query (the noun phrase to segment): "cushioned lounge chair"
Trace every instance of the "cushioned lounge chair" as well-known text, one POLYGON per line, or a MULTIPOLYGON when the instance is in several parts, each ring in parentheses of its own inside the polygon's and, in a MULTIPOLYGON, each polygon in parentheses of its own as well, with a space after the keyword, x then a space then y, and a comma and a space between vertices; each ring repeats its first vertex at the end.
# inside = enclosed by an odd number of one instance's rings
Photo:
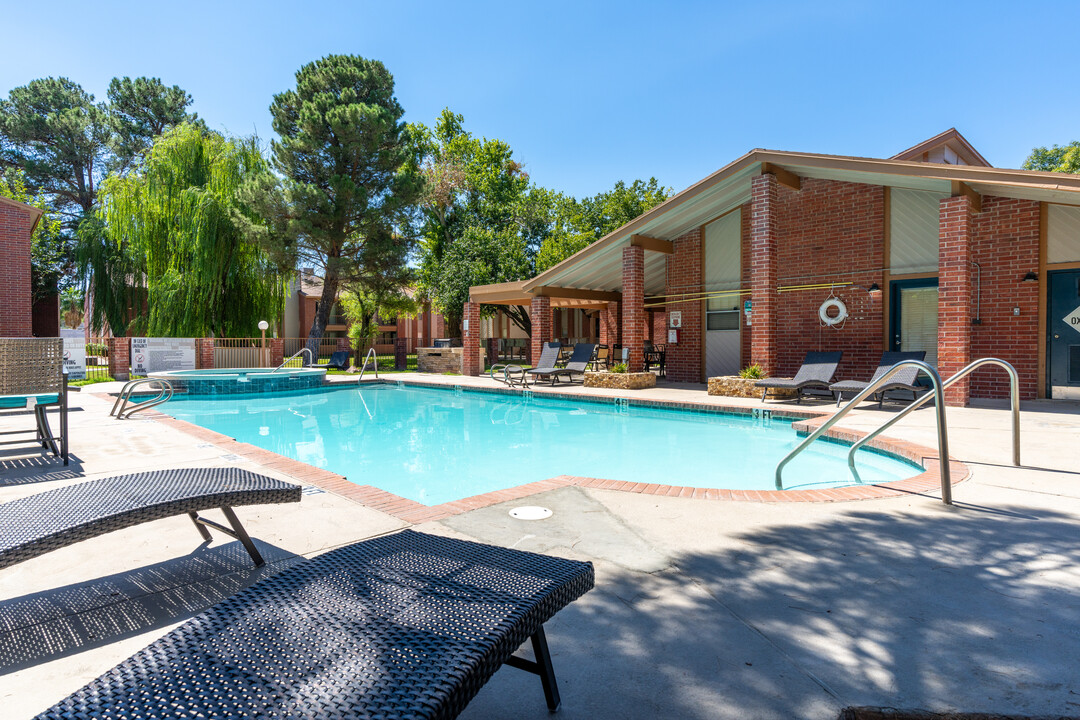
POLYGON ((67 373, 63 369, 63 342, 61 338, 1 338, 0 343, 0 410, 33 410, 35 429, 13 430, 0 432, 2 436, 33 435, 32 439, 28 438, 1 441, 0 445, 37 443, 63 459, 66 466, 69 462, 67 373), (48 420, 47 411, 50 407, 58 409, 60 434, 54 435, 48 420))
POLYGON ((236 468, 188 468, 184 469, 147 472, 89 481, 36 494, 0 505, 0 569, 78 542, 146 522, 187 513, 206 542, 211 539, 207 526, 240 540, 258 567, 265 563, 232 509, 233 506, 300 501, 302 487, 236 468), (198 515, 198 511, 220 507, 232 529, 198 515))
POLYGON ((564 367, 558 368, 533 369, 528 371, 534 379, 534 383, 543 378, 550 379, 552 386, 562 377, 572 380, 574 374, 579 374, 583 376, 596 350, 596 344, 586 343, 577 343, 574 347, 572 354, 564 367))
MULTIPOLYGON (((853 395, 861 392, 896 364, 905 360, 925 360, 925 351, 890 351, 883 354, 878 366, 869 382, 865 382, 854 380, 846 380, 831 385, 830 389, 836 397, 838 408, 845 392, 853 395)), ((911 392, 913 400, 917 393, 926 389, 916 384, 919 367, 903 367, 874 395, 881 409, 885 397, 885 393, 892 390, 905 390, 911 392)))
POLYGON ((757 381, 754 386, 763 388, 762 401, 764 403, 769 389, 785 389, 797 391, 796 402, 800 402, 806 390, 811 389, 818 389, 829 390, 838 366, 842 357, 842 351, 830 352, 815 352, 811 351, 806 354, 804 361, 794 378, 769 378, 757 381))
POLYGON ((540 675, 549 710, 558 710, 560 700, 542 624, 594 585, 592 564, 404 530, 331 551, 295 565, 253 585, 175 629, 37 717, 41 719, 202 717, 229 720, 256 718, 456 718, 486 682, 504 663, 540 675), (531 637, 535 661, 515 656, 514 651, 531 637))
POLYGON ((343 370, 348 370, 351 364, 351 353, 348 351, 335 351, 332 354, 328 363, 322 364, 313 364, 309 366, 315 368, 319 368, 343 370))

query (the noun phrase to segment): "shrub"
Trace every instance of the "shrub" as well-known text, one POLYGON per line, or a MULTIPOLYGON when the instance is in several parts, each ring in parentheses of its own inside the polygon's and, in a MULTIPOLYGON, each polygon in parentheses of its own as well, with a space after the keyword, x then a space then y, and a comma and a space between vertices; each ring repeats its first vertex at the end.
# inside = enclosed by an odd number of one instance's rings
POLYGON ((739 373, 739 377, 746 379, 762 379, 766 377, 766 374, 760 365, 756 363, 754 363, 741 370, 739 373))
POLYGON ((86 355, 90 356, 107 357, 107 346, 103 343, 86 343, 86 355))
POLYGON ((628 363, 616 363, 610 368, 610 372, 615 373, 628 373, 628 363))

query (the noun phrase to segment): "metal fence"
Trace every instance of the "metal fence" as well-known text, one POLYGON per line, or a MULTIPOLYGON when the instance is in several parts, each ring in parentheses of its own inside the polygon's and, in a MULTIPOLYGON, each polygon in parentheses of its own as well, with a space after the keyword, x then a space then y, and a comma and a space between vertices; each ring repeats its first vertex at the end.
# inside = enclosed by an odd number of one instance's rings
MULTIPOLYGON (((99 337, 91 337, 86 345, 86 379, 96 381, 108 381, 114 379, 109 375, 109 370, 107 338, 99 337)), ((124 369, 129 372, 129 367, 124 369)))

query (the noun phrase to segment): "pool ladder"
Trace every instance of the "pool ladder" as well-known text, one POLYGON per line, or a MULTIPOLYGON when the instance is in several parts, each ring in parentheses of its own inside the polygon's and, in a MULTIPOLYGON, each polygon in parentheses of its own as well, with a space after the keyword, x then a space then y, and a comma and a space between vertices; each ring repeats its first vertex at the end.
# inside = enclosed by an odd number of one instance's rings
MULTIPOLYGON (((271 371, 271 374, 275 373, 279 370, 285 368, 288 363, 300 356, 306 353, 308 360, 307 365, 314 365, 313 354, 309 347, 305 347, 284 360, 281 364, 271 371)), ((303 366, 303 360, 301 360, 302 364, 303 366)))
POLYGON ((173 395, 173 386, 169 380, 157 378, 142 378, 126 382, 115 401, 109 416, 114 416, 118 419, 128 418, 135 413, 145 410, 168 401, 173 395), (159 385, 158 395, 148 400, 142 401, 128 407, 133 392, 137 387, 155 383, 159 385))
POLYGON ((903 367, 917 367, 929 377, 933 386, 933 393, 926 393, 905 408, 852 445, 847 456, 849 468, 858 479, 854 454, 871 440, 906 416, 926 403, 932 396, 935 400, 936 423, 942 502, 952 505, 951 482, 951 470, 948 451, 947 424, 943 394, 945 390, 977 369, 986 365, 995 365, 1004 369, 1009 376, 1013 450, 1013 466, 1021 465, 1020 454, 1019 380, 1015 369, 1009 362, 996 358, 981 358, 970 363, 944 382, 935 368, 921 360, 906 360, 896 364, 857 395, 843 408, 834 414, 781 460, 775 470, 775 485, 778 490, 783 490, 782 473, 785 466, 815 440, 822 436, 843 417, 865 399, 872 395, 903 367))
POLYGON ((366 369, 369 360, 371 360, 374 367, 376 380, 378 377, 378 373, 377 358, 374 347, 371 347, 365 357, 358 380, 358 382, 362 381, 364 373, 366 369))

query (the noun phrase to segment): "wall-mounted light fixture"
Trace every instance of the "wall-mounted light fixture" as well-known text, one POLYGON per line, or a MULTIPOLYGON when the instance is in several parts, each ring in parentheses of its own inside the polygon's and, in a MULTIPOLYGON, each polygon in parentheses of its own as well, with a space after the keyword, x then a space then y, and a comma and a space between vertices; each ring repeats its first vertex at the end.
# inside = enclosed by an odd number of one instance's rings
POLYGON ((1034 271, 1028 271, 1024 277, 1022 278, 1022 282, 1038 282, 1039 278, 1038 274, 1034 271))

